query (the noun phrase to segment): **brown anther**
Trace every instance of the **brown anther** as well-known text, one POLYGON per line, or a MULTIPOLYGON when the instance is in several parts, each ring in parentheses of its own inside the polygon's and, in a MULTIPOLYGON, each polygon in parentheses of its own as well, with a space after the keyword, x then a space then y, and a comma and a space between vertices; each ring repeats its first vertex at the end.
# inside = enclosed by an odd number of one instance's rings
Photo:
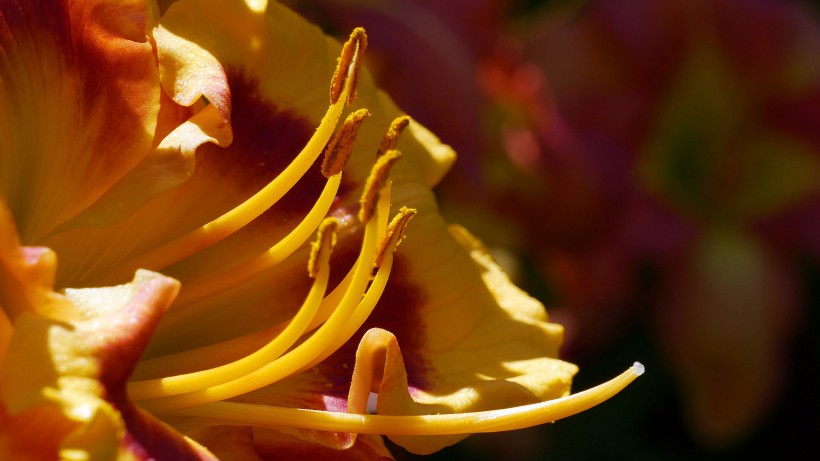
POLYGON ((411 219, 417 214, 417 210, 405 207, 402 207, 397 214, 391 221, 387 227, 385 234, 380 243, 378 248, 374 265, 378 268, 382 263, 385 255, 387 251, 395 251, 404 238, 406 228, 411 219))
POLYGON ((381 143, 377 152, 377 157, 381 156, 386 152, 390 150, 395 149, 400 135, 410 122, 410 116, 401 116, 392 121, 385 135, 382 139, 381 143))
POLYGON ((329 258, 329 254, 333 249, 336 243, 336 231, 339 224, 337 219, 332 217, 324 219, 318 228, 315 239, 311 244, 311 250, 308 263, 308 273, 311 278, 315 278, 319 275, 320 261, 324 258, 329 258))
POLYGON ((360 199, 360 203, 359 218, 362 223, 366 223, 370 219, 374 212, 378 201, 379 192, 388 180, 391 167, 401 157, 401 153, 396 150, 390 150, 377 159, 366 181, 363 193, 360 199))
POLYGON ((337 61, 337 66, 331 79, 330 98, 331 104, 335 104, 339 99, 346 84, 348 84, 347 79, 351 77, 350 86, 350 91, 347 100, 347 105, 352 105, 355 99, 360 64, 367 47, 367 36, 365 30, 360 27, 352 31, 348 40, 344 44, 340 56, 337 61))
POLYGON ((321 170, 323 175, 328 178, 341 172, 345 166, 350 157, 355 139, 359 129, 362 124, 371 114, 365 109, 360 109, 350 114, 349 114, 343 124, 325 148, 321 170))

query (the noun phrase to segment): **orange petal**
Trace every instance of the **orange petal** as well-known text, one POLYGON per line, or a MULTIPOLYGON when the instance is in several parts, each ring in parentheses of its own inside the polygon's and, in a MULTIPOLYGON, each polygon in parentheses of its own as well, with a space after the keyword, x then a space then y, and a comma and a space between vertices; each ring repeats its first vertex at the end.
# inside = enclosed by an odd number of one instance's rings
POLYGON ((390 461, 394 459, 382 440, 381 436, 364 435, 356 437, 356 442, 351 447, 341 450, 331 447, 313 444, 307 444, 300 440, 288 437, 274 431, 255 429, 254 433, 261 452, 271 458, 292 459, 307 459, 319 461, 390 461))
POLYGON ((0 8, 0 47, 3 57, 0 72, 0 136, 3 155, 0 170, 0 187, 16 219, 24 242, 39 240, 56 226, 71 218, 95 201, 100 195, 151 152, 160 100, 159 74, 148 32, 154 20, 143 1, 88 0, 75 2, 44 2, 32 1, 4 2, 0 8))

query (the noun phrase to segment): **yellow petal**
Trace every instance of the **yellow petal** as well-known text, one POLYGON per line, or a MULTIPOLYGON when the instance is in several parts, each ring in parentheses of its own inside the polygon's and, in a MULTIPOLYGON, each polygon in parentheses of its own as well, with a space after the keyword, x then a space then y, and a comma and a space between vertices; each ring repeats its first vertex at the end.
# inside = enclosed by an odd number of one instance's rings
MULTIPOLYGON (((460 244, 455 244, 446 232, 439 218, 418 216, 409 230, 405 245, 396 256, 400 271, 367 326, 377 326, 389 330, 396 338, 395 347, 386 349, 388 354, 402 354, 394 359, 385 358, 381 380, 375 380, 379 387, 378 412, 382 414, 425 414, 458 413, 510 407, 569 395, 571 380, 578 368, 558 359, 558 348, 562 339, 562 327, 548 322, 543 307, 514 286, 486 252, 461 228, 450 229, 460 244), (424 237, 438 237, 433 244, 424 237)), ((440 438, 392 437, 393 441, 414 452, 429 453, 460 440, 464 436, 445 436, 440 438)), ((351 402, 358 392, 359 398, 371 389, 357 389, 356 379, 350 392, 351 402)), ((379 344, 390 344, 392 340, 377 334, 371 338, 379 344)))

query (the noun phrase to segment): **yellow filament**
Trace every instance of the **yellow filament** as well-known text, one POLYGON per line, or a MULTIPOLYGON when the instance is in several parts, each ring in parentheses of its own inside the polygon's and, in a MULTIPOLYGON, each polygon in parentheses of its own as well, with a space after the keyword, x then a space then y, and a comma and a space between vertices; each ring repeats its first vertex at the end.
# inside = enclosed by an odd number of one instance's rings
MULTIPOLYGON (((378 263, 378 270, 365 296, 348 319, 346 325, 337 334, 332 343, 327 346, 324 352, 303 366, 300 371, 304 371, 319 363, 328 357, 352 337, 372 313, 383 293, 390 275, 393 262, 393 254, 403 238, 404 232, 409 221, 415 215, 416 210, 403 207, 395 217, 383 237, 382 242, 379 246, 378 263)), ((387 214, 389 203, 389 198, 382 201, 380 196, 379 216, 387 214)), ((381 197, 389 196, 390 188, 389 180, 381 197)))
POLYGON ((172 305, 172 309, 177 309, 237 286, 269 269, 274 267, 302 246, 326 215, 332 204, 338 191, 341 179, 341 174, 336 174, 328 180, 320 196, 303 220, 287 235, 264 253, 228 271, 198 278, 190 282, 184 284, 179 296, 172 305))
MULTIPOLYGON (((319 312, 309 328, 309 330, 313 330, 317 326, 327 320, 330 314, 340 302, 343 295, 346 291, 355 270, 355 265, 346 276, 332 292, 327 296, 323 302, 319 312)), ((376 215, 378 226, 378 233, 383 241, 388 221, 391 203, 391 189, 392 181, 387 179, 383 188, 379 191, 377 204, 378 210, 376 215)))
POLYGON ((378 241, 378 210, 375 217, 367 222, 361 249, 348 289, 334 311, 323 325, 311 336, 302 343, 284 355, 253 372, 233 381, 184 394, 164 397, 140 402, 142 407, 152 412, 165 412, 226 399, 252 391, 281 380, 300 370, 303 364, 308 363, 321 354, 343 326, 361 300, 370 277, 378 241))
MULTIPOLYGON (((191 392, 225 383, 249 374, 281 356, 288 349, 300 338, 317 312, 327 287, 329 275, 329 248, 321 253, 316 265, 316 277, 306 298, 297 313, 285 329, 270 342, 255 352, 236 361, 215 368, 169 377, 128 383, 128 394, 134 399, 148 399, 191 392)), ((330 245, 331 241, 322 241, 322 245, 330 245)))
POLYGON ((131 376, 132 381, 152 379, 156 377, 171 376, 180 374, 180 370, 194 370, 214 367, 224 364, 230 358, 242 357, 266 344, 283 330, 289 322, 282 323, 265 330, 196 348, 142 360, 137 365, 131 376))
MULTIPOLYGON (((392 181, 388 178, 378 194, 377 210, 374 216, 377 226, 378 232, 383 242, 379 244, 374 264, 378 270, 364 297, 348 319, 342 331, 337 332, 334 341, 327 346, 323 352, 312 360, 301 366, 299 373, 317 364, 329 356, 349 339, 364 322, 375 307, 385 288, 392 266, 392 253, 399 243, 386 234, 388 225, 388 219, 391 203, 391 191, 392 181), (385 252, 389 252, 391 256, 390 261, 386 261, 385 252), (384 244, 385 238, 391 242, 384 244)), ((316 315, 316 320, 326 321, 329 310, 316 315)), ((349 283, 348 277, 339 284, 349 283)), ((333 293, 325 300, 329 301, 333 293)))
POLYGON ((569 417, 593 407, 614 396, 643 373, 643 366, 637 361, 632 367, 613 379, 590 389, 565 397, 534 404, 497 410, 452 414, 399 416, 389 415, 366 415, 293 408, 287 408, 228 402, 216 402, 181 411, 176 414, 213 420, 215 424, 247 425, 272 428, 291 427, 325 431, 406 436, 446 435, 503 431, 521 429, 569 417))
POLYGON ((332 341, 321 354, 315 357, 300 368, 299 372, 309 369, 322 361, 331 355, 349 340, 364 323, 370 315, 381 297, 387 284, 392 267, 393 260, 392 251, 385 255, 376 275, 362 300, 347 320, 346 324, 339 329, 331 339, 332 341))

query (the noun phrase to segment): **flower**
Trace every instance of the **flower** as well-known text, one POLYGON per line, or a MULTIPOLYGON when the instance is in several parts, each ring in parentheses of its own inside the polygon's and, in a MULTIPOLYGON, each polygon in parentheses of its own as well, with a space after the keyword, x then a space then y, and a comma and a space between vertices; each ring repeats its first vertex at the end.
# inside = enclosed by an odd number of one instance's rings
POLYGON ((379 434, 416 453, 428 453, 459 440, 467 433, 513 429, 569 416, 614 395, 643 371, 639 364, 597 388, 568 396, 575 366, 556 358, 563 330, 549 321, 541 305, 512 285, 474 236, 441 220, 431 190, 454 160, 453 151, 399 111, 360 66, 367 44, 365 31, 356 28, 343 47, 279 4, 260 1, 182 0, 161 15, 153 2, 103 0, 47 2, 0 1, 0 154, 0 307, 0 453, 19 459, 242 459, 344 456, 351 460, 390 457, 379 434), (367 412, 370 393, 378 394, 373 415, 367 412))

